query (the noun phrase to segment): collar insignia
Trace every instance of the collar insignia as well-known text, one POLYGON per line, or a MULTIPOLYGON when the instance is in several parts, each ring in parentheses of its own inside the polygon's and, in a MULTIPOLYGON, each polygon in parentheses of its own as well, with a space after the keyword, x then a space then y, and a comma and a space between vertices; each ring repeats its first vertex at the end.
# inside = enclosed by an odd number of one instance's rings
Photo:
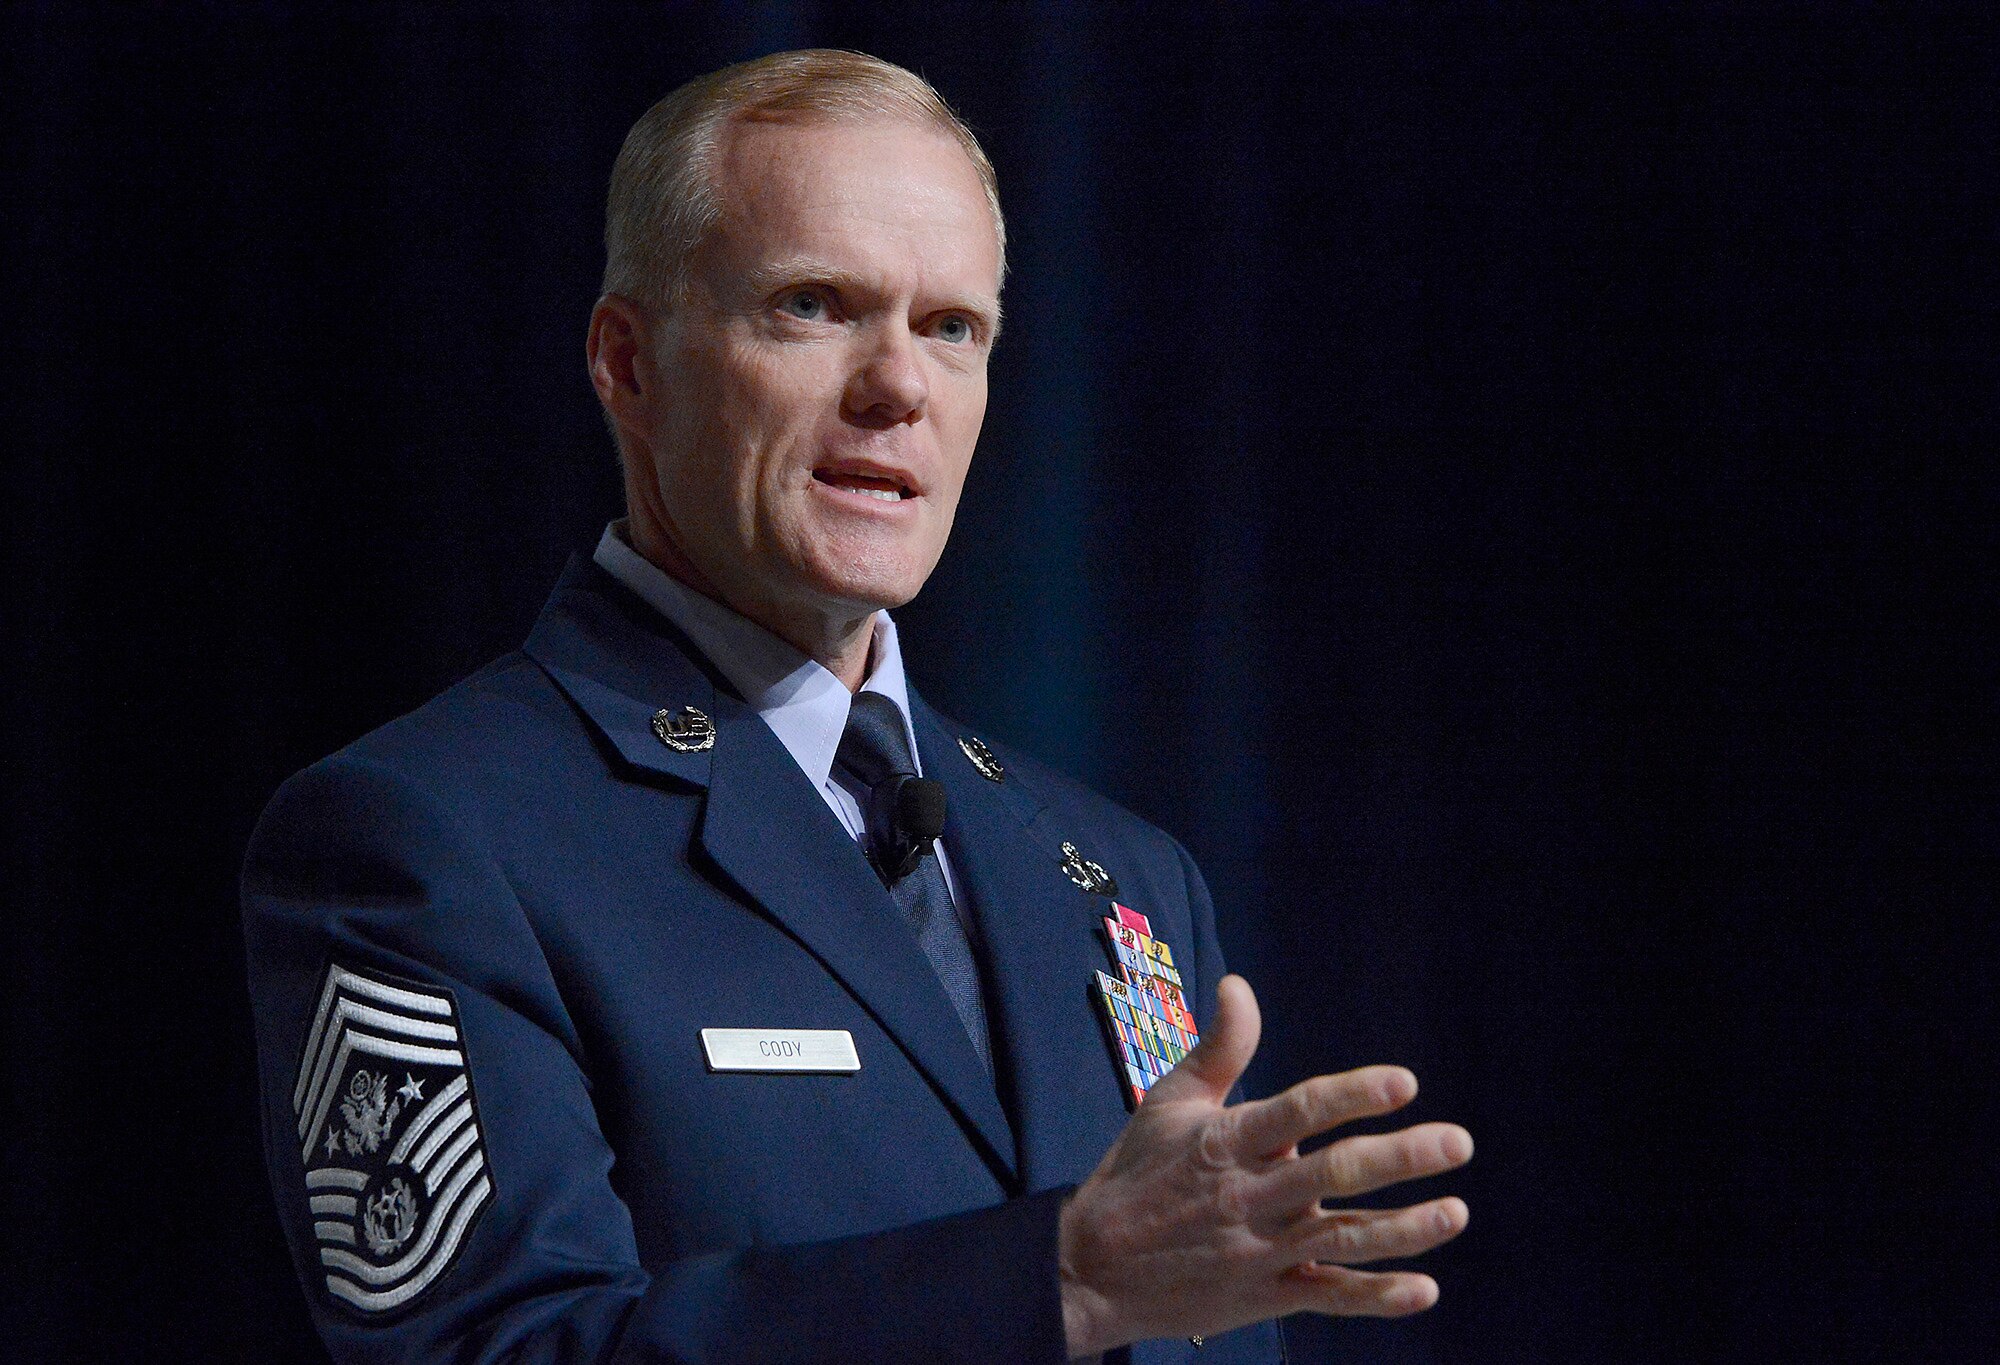
POLYGON ((1006 770, 986 744, 976 737, 959 737, 956 742, 981 776, 998 784, 1004 780, 1006 770))
POLYGON ((1119 894, 1118 884, 1103 866, 1083 856, 1073 844, 1066 841, 1060 845, 1063 858, 1059 868, 1076 886, 1093 895, 1114 896, 1119 894))
POLYGON ((651 724, 656 737, 670 749, 685 753, 701 752, 713 747, 716 736, 715 724, 703 711, 691 706, 684 706, 675 711, 662 708, 653 715, 651 724))

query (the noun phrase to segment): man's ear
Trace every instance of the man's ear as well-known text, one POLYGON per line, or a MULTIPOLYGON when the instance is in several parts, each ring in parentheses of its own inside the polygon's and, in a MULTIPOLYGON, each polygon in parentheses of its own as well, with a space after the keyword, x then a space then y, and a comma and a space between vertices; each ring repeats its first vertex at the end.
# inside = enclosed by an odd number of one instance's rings
POLYGON ((590 317, 586 345, 587 365, 593 387, 615 432, 626 439, 641 438, 649 425, 647 410, 656 397, 657 371, 652 359, 651 316, 643 306, 619 294, 604 294, 597 302, 590 317))

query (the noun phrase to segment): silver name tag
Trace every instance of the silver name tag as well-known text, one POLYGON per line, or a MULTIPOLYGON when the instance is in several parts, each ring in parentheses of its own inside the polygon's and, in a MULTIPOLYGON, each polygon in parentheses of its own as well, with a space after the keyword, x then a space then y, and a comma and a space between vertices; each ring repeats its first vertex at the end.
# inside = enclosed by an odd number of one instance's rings
POLYGON ((769 1072, 854 1073, 861 1067, 851 1033, 847 1030, 703 1028, 701 1037, 711 1072, 769 1072))

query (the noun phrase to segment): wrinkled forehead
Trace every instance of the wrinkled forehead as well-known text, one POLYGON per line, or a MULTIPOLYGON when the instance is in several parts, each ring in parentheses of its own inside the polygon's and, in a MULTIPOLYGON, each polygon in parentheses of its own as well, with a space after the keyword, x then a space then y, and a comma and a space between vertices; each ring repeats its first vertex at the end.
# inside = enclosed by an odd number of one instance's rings
POLYGON ((817 114, 738 118, 724 128, 710 166, 717 221, 704 244, 728 256, 808 255, 837 248, 851 253, 870 249, 906 255, 954 276, 969 270, 997 293, 1000 265, 997 228, 985 185, 975 164, 955 137, 927 122, 884 115, 841 117, 817 114))

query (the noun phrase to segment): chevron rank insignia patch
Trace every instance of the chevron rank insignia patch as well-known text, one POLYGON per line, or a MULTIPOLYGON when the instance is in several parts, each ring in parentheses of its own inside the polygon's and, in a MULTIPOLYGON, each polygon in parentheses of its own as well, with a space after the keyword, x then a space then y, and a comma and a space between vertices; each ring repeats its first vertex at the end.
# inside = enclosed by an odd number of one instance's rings
POLYGON ((493 1192, 454 1000, 447 990, 333 965, 328 968, 300 1062, 293 1098, 311 1216, 327 1293, 365 1316, 393 1312, 413 1302, 448 1269, 493 1192))

